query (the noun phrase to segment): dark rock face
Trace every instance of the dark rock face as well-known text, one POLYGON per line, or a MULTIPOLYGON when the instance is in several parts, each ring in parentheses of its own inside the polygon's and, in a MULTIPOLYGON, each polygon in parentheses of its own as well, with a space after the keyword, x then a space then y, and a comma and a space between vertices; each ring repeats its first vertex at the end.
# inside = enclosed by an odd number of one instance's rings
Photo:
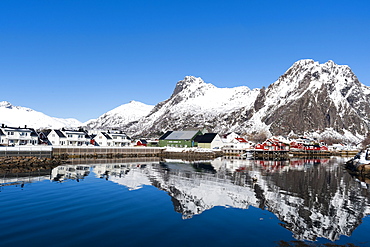
POLYGON ((301 134, 314 131, 319 133, 329 128, 341 134, 350 132, 354 135, 364 135, 368 132, 370 120, 370 88, 360 83, 349 67, 344 65, 338 65, 331 61, 321 64, 312 60, 300 60, 292 65, 277 81, 266 88, 252 90, 240 88, 231 95, 227 93, 229 89, 216 89, 213 85, 205 83, 199 78, 189 76, 178 82, 170 98, 158 104, 148 116, 136 122, 126 126, 128 132, 134 135, 149 135, 153 133, 162 133, 169 130, 183 130, 191 128, 205 129, 222 134, 233 131, 243 133, 263 131, 268 131, 273 135, 286 135, 292 131, 297 134, 301 134), (225 95, 216 90, 224 90, 225 95), (219 101, 221 97, 225 97, 224 101, 219 101))
POLYGON ((274 134, 285 134, 293 131, 300 133, 316 130, 323 130, 330 127, 343 135, 345 129, 355 134, 358 133, 363 134, 368 131, 369 115, 370 114, 369 107, 370 106, 369 95, 364 93, 368 89, 359 82, 351 70, 347 67, 330 64, 333 72, 330 72, 327 66, 321 69, 321 73, 314 68, 308 71, 301 66, 294 66, 285 74, 281 77, 277 83, 269 88, 267 94, 273 94, 280 85, 284 80, 286 84, 294 84, 295 77, 291 77, 291 75, 300 75, 295 71, 305 71, 302 79, 296 81, 297 86, 294 91, 280 97, 283 98, 288 98, 293 95, 300 95, 295 99, 290 101, 285 104, 281 104, 262 118, 263 122, 271 126, 270 131, 274 134), (323 77, 322 73, 328 74, 323 77))

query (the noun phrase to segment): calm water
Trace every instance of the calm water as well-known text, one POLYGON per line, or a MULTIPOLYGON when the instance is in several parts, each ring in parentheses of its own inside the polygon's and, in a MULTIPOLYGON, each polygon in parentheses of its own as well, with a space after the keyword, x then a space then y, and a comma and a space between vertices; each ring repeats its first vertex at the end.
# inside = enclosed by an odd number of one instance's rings
POLYGON ((298 246, 296 241, 302 241, 300 246, 325 246, 330 243, 340 246, 370 246, 370 189, 368 185, 350 176, 342 167, 343 160, 334 158, 318 160, 293 160, 282 162, 220 159, 193 163, 176 160, 109 160, 109 163, 96 161, 85 164, 75 161, 71 164, 55 168, 49 175, 34 174, 26 177, 0 177, 0 209, 0 246, 298 246))

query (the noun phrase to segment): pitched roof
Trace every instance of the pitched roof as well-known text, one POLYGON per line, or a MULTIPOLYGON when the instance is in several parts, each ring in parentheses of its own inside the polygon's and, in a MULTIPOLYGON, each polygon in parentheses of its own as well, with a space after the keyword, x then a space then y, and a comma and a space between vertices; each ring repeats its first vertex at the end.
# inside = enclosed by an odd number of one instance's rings
POLYGON ((66 137, 63 133, 62 131, 58 130, 54 130, 59 137, 66 138, 66 137))
POLYGON ((203 136, 204 135, 199 135, 194 138, 194 142, 200 143, 199 142, 203 136))
POLYGON ((138 140, 143 144, 148 144, 147 140, 143 139, 138 140))
POLYGON ((5 135, 1 129, 0 130, 0 135, 5 136, 5 135))
POLYGON ((166 133, 159 138, 159 140, 162 140, 167 139, 165 138, 169 135, 174 131, 167 131, 166 133))
POLYGON ((31 130, 31 136, 38 137, 38 136, 37 132, 33 129, 28 129, 31 130))
POLYGON ((248 143, 248 141, 243 138, 235 138, 238 142, 243 143, 248 143))
POLYGON ((101 132, 108 140, 113 139, 105 132, 101 132))
POLYGON ((195 135, 200 131, 174 131, 168 135, 165 139, 168 140, 189 140, 195 137, 195 135))
POLYGON ((217 133, 207 133, 203 135, 202 135, 198 141, 198 143, 211 143, 217 135, 217 133))

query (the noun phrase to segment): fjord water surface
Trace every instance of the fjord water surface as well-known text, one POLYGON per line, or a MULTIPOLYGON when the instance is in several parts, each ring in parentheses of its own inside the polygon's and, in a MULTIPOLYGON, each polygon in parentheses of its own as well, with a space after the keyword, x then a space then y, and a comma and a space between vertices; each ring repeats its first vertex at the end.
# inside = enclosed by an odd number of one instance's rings
POLYGON ((0 206, 2 210, 0 217, 1 226, 0 241, 1 246, 184 246, 294 246, 297 242, 311 246, 321 246, 328 243, 344 246, 351 244, 358 246, 370 246, 370 186, 349 175, 343 168, 343 159, 301 159, 285 161, 265 161, 230 159, 219 158, 211 161, 186 162, 179 160, 110 160, 106 162, 87 161, 84 165, 77 161, 56 168, 47 176, 30 175, 25 177, 4 175, 0 178, 0 206))

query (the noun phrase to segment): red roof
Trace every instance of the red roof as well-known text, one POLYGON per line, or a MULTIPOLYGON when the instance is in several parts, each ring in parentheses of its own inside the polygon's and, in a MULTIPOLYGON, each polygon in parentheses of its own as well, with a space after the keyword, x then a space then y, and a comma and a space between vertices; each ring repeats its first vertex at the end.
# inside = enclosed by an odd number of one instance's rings
POLYGON ((248 141, 243 138, 234 138, 241 143, 247 143, 248 141))

